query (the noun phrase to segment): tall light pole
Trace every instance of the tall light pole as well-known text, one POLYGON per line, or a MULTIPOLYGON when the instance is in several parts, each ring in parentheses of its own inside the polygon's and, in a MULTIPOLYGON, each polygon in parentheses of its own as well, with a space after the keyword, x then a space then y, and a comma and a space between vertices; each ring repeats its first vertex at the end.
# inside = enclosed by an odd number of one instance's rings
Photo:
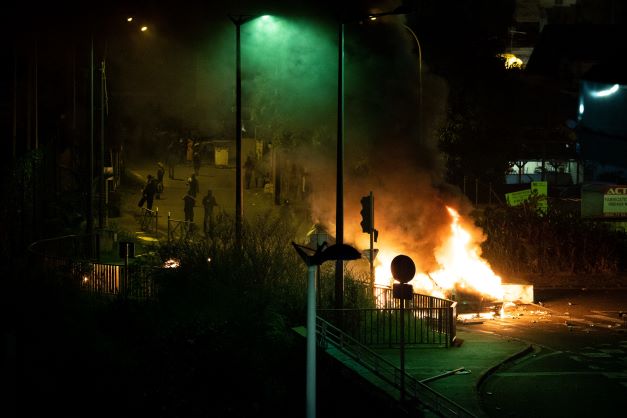
POLYGON ((422 77, 422 48, 418 37, 414 31, 407 25, 403 23, 403 27, 410 32, 415 41, 417 45, 418 53, 418 61, 419 83, 418 94, 419 116, 419 140, 422 141, 423 140, 422 136, 424 132, 423 125, 424 122, 423 117, 423 108, 422 104, 423 100, 422 77))
MULTIPOLYGON (((337 162, 336 183, 336 243, 342 246, 344 237, 344 210, 343 205, 344 183, 343 177, 344 149, 344 22, 341 18, 338 24, 338 99, 337 137, 336 164, 337 162)), ((344 261, 337 258, 335 269, 335 309, 343 309, 344 281, 344 261)))
POLYGON ((316 248, 310 248, 292 242, 292 244, 299 255, 308 267, 307 304, 307 331, 306 336, 307 340, 306 359, 306 418, 316 418, 316 335, 317 331, 316 318, 316 299, 315 295, 316 291, 315 280, 316 272, 323 262, 333 260, 355 260, 361 258, 361 254, 353 247, 343 244, 335 244, 328 247, 326 241, 321 243, 316 240, 316 248))
MULTIPOLYGON (((336 161, 337 165, 336 184, 336 243, 342 245, 344 238, 344 207, 343 203, 344 187, 344 84, 344 25, 349 21, 344 16, 340 16, 338 26, 338 100, 337 135, 337 142, 336 161)), ((343 309, 344 289, 344 261, 337 259, 335 269, 335 309, 343 309)), ((402 15, 410 13, 412 11, 404 6, 399 6, 394 11, 364 15, 361 20, 366 18, 375 19, 382 16, 393 15, 402 15)), ((355 19, 356 22, 361 19, 355 19)))
POLYGON ((238 16, 228 15, 235 26, 236 30, 236 116, 235 114, 236 121, 235 125, 236 135, 236 176, 235 199, 235 224, 236 244, 237 248, 241 248, 242 240, 243 207, 242 204, 243 199, 242 176, 242 131, 241 108, 241 25, 257 17, 249 15, 236 15, 238 16))
POLYGON ((105 74, 106 52, 106 42, 105 45, 105 51, 101 62, 100 75, 100 154, 99 152, 100 159, 99 182, 99 219, 98 226, 101 231, 105 225, 105 212, 104 203, 105 195, 104 197, 105 182, 104 178, 105 174, 104 158, 105 148, 105 112, 106 78, 105 74))
POLYGON ((92 242, 91 236, 93 233, 93 184, 94 158, 94 55, 93 36, 92 34, 90 46, 90 150, 89 154, 88 197, 89 200, 87 208, 87 216, 86 225, 87 233, 90 238, 89 242, 92 242))

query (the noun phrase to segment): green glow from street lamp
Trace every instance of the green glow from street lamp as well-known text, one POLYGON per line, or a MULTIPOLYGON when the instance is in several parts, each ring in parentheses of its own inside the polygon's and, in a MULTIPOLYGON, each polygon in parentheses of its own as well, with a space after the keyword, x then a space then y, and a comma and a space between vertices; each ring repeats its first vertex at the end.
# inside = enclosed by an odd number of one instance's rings
POLYGON ((269 15, 264 15, 259 18, 255 19, 254 26, 253 30, 261 34, 271 34, 275 32, 279 29, 279 20, 269 15))
POLYGON ((336 101, 334 86, 337 82, 337 67, 327 64, 334 61, 337 54, 337 45, 333 32, 310 21, 294 19, 283 19, 277 16, 262 16, 242 27, 242 54, 243 88, 244 100, 256 127, 269 133, 277 134, 281 131, 290 131, 301 130, 307 126, 320 126, 326 121, 335 119, 336 101))

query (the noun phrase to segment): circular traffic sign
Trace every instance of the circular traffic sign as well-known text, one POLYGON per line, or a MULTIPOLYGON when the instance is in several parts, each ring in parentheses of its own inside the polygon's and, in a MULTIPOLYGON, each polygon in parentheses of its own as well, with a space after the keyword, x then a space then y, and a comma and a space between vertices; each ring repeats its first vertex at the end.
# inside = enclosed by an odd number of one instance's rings
POLYGON ((415 265, 411 258, 405 255, 398 255, 392 260, 391 265, 391 271, 394 278, 395 279, 402 283, 406 283, 413 279, 416 271, 415 265))

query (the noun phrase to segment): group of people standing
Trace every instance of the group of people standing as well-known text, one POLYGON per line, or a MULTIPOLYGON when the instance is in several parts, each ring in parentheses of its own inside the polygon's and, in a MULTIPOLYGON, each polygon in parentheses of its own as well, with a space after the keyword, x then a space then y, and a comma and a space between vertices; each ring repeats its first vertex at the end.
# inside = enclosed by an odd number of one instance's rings
POLYGON ((160 199, 164 188, 163 181, 165 170, 163 165, 160 161, 157 165, 158 166, 157 170, 156 177, 153 177, 150 173, 147 177, 147 181, 142 190, 142 195, 138 203, 138 206, 141 207, 146 203, 146 209, 152 210, 154 199, 160 199))
MULTIPOLYGON (((160 199, 164 189, 163 182, 165 171, 163 163, 159 162, 156 175, 148 174, 146 183, 142 190, 142 195, 137 205, 142 208, 145 203, 148 210, 152 210, 154 199, 160 199)), ((187 181, 187 191, 183 198, 184 204, 184 221, 194 224, 194 209, 199 191, 200 187, 196 172, 191 174, 187 181)), ((213 229, 213 211, 218 205, 213 192, 209 189, 206 194, 202 199, 202 205, 204 209, 203 231, 207 236, 213 229)), ((173 179, 173 173, 169 174, 169 178, 173 179)))
MULTIPOLYGON (((187 182, 188 186, 188 190, 183 199, 184 201, 184 207, 185 221, 192 223, 194 222, 194 208, 196 205, 196 200, 199 190, 199 185, 196 174, 196 172, 189 177, 187 182)), ((213 210, 218 205, 211 189, 207 189, 207 193, 202 199, 202 205, 204 209, 203 228, 204 235, 210 234, 213 229, 214 224, 213 219, 213 210)))

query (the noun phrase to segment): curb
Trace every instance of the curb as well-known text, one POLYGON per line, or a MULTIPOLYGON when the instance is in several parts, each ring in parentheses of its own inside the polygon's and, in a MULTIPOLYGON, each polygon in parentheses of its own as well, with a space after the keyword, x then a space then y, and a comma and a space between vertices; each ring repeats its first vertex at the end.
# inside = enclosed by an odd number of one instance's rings
POLYGON ((475 386, 478 391, 480 387, 488 377, 492 374, 498 369, 504 365, 515 360, 523 357, 529 354, 535 350, 532 344, 530 344, 520 351, 511 355, 504 360, 495 365, 491 367, 480 376, 475 386))

